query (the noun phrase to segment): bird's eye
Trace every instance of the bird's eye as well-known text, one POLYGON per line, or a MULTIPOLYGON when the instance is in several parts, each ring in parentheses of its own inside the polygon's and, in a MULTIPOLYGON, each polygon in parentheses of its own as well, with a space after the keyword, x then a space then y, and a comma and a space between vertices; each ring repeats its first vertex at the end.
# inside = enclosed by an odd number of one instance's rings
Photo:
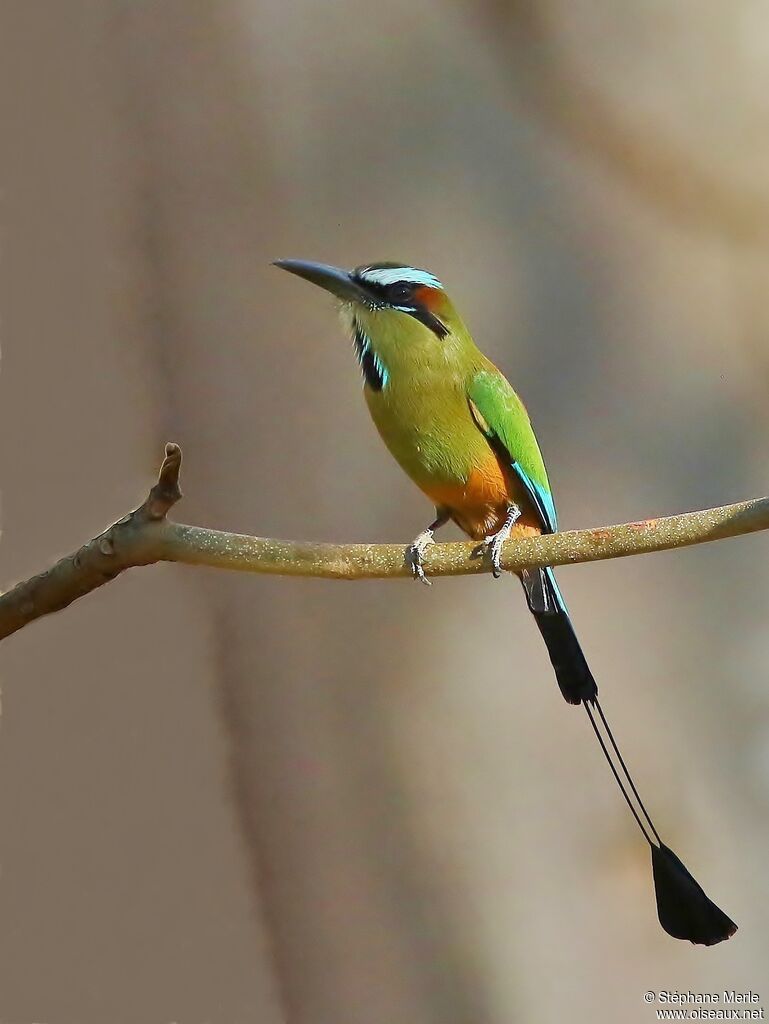
POLYGON ((405 282, 397 282, 391 286, 388 297, 394 305, 403 304, 411 301, 411 285, 405 282))

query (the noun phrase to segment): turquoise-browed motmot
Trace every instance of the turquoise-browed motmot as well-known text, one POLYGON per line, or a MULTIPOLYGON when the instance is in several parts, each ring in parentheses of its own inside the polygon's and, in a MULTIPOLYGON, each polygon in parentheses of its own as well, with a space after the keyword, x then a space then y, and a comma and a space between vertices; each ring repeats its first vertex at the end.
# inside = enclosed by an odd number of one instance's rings
MULTIPOLYGON (((525 407, 505 377, 477 347, 438 279, 431 273, 396 263, 375 263, 348 271, 308 261, 282 260, 276 264, 336 295, 363 372, 365 400, 379 433, 397 462, 435 505, 436 519, 409 546, 406 556, 416 577, 426 581, 421 559, 437 528, 452 520, 472 538, 484 542, 496 577, 500 575, 501 548, 515 524, 538 533, 556 532, 556 512, 544 462, 525 407)), ((582 704, 624 798, 651 849, 659 923, 671 936, 710 946, 733 935, 737 926, 710 900, 674 853, 662 843, 631 779, 598 700, 597 687, 577 639, 552 568, 523 570, 520 574, 528 605, 546 644, 561 692, 570 704, 582 704)))

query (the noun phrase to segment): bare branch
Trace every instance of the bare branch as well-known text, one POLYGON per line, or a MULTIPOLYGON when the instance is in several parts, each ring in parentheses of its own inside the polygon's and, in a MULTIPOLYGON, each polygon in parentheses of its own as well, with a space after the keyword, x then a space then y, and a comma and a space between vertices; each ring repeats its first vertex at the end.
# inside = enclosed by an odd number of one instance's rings
POLYGON ((126 568, 158 561, 158 533, 168 511, 181 496, 178 479, 181 462, 181 450, 178 445, 169 442, 157 482, 142 505, 112 525, 73 554, 64 557, 47 570, 21 583, 0 596, 0 639, 12 634, 31 621, 67 606, 80 597, 110 581, 126 568))
MULTIPOLYGON (((165 561, 255 573, 352 580, 409 577, 412 571, 405 560, 405 546, 397 544, 329 544, 268 539, 170 522, 165 516, 182 495, 178 483, 182 452, 176 444, 168 444, 158 480, 141 506, 82 547, 41 574, 21 583, 0 597, 0 640, 35 619, 62 608, 114 578, 126 568, 165 561)), ((517 532, 505 545, 501 561, 502 568, 514 572, 526 567, 573 564, 678 548, 769 529, 769 496, 726 506, 626 524, 540 536, 517 532)), ((455 576, 489 572, 490 566, 472 542, 458 542, 431 546, 425 557, 425 570, 429 576, 455 576)))
POLYGON ((160 469, 157 483, 152 488, 145 503, 132 515, 136 516, 144 513, 147 518, 155 520, 164 519, 172 507, 181 499, 182 495, 179 480, 182 458, 181 449, 176 443, 168 442, 165 449, 165 457, 160 469))

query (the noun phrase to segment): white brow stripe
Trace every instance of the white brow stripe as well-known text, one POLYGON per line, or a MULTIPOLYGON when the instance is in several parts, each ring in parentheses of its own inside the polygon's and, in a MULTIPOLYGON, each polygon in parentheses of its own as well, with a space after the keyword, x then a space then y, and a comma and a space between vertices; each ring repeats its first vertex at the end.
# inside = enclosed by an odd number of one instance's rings
POLYGON ((429 287, 442 289, 442 284, 435 276, 426 271, 408 267, 399 268, 383 268, 365 269, 359 273, 359 277, 365 281, 385 286, 400 282, 419 284, 429 287))

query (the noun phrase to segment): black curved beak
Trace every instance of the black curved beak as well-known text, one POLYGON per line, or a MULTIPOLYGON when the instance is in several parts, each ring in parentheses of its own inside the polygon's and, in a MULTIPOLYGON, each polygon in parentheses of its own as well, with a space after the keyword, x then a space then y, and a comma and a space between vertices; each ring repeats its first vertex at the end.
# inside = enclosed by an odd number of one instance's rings
POLYGON ((369 301, 370 297, 362 286, 354 280, 348 271, 325 264, 301 260, 285 259, 274 261, 274 265, 290 272, 309 281, 330 292, 343 301, 348 302, 364 302, 369 301))

